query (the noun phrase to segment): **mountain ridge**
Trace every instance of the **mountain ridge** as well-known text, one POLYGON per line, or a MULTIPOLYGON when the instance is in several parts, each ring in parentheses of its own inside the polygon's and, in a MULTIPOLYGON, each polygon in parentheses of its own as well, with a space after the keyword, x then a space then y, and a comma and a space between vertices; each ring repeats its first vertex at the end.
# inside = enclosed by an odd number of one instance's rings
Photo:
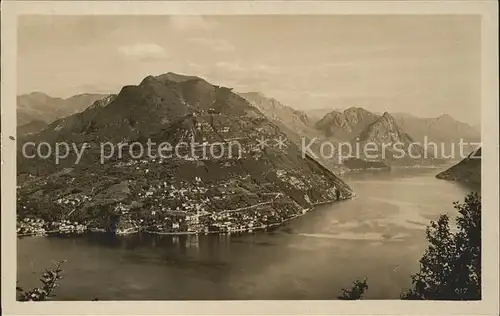
POLYGON ((338 173, 342 173, 347 170, 334 159, 324 159, 320 153, 320 143, 327 141, 321 134, 321 132, 317 130, 312 126, 306 113, 294 109, 281 103, 277 99, 267 96, 260 92, 248 92, 239 94, 257 108, 272 121, 274 121, 287 136, 288 138, 299 146, 303 143, 312 142, 311 149, 320 163, 328 168, 332 171, 338 173))
POLYGON ((308 155, 304 156, 296 144, 288 140, 285 133, 256 108, 229 88, 213 85, 202 79, 168 76, 147 76, 136 86, 124 86, 119 93, 97 101, 82 112, 55 121, 42 131, 22 139, 26 141, 56 143, 62 141, 80 144, 87 143, 90 147, 78 164, 73 164, 75 156, 71 155, 56 165, 52 156, 47 159, 27 159, 18 154, 18 213, 19 217, 35 216, 51 221, 65 219, 85 224, 88 228, 113 232, 131 228, 165 232, 214 232, 252 229, 271 226, 301 215, 316 204, 346 199, 353 196, 352 189, 337 176, 308 155), (155 143, 192 144, 170 152, 170 157, 135 155, 140 151, 131 149, 131 142, 145 145, 151 141, 155 143), (111 155, 104 160, 98 146, 110 141, 105 154, 125 143, 127 150, 121 156, 111 155), (279 138, 287 142, 285 147, 270 143, 267 147, 260 147, 258 139, 273 141, 279 138), (211 155, 204 157, 205 148, 211 155))
POLYGON ((328 137, 332 137, 339 140, 346 141, 352 141, 358 136, 360 132, 366 128, 377 119, 377 116, 361 107, 350 107, 343 111, 344 112, 333 111, 327 114, 319 121, 314 124, 316 128, 324 133, 328 137))
MULTIPOLYGON (((17 96, 17 122, 18 126, 26 125, 34 121, 40 121, 48 124, 55 120, 83 110, 97 100, 106 96, 106 94, 99 94, 83 93, 71 96, 67 98, 52 97, 45 93, 41 92, 34 92, 17 96)), ((30 132, 39 131, 36 129, 34 130, 30 130, 30 132)), ((21 133, 24 129, 20 129, 21 133)), ((31 125, 33 128, 34 124, 31 125)))

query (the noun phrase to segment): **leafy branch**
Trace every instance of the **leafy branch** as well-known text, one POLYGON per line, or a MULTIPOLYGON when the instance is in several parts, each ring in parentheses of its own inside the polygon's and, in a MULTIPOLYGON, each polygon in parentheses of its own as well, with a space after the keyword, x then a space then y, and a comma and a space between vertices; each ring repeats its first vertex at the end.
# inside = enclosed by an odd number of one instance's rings
POLYGON ((40 279, 42 286, 34 288, 30 290, 26 291, 22 288, 18 286, 15 288, 18 292, 18 301, 42 301, 49 300, 51 296, 55 296, 51 293, 59 286, 58 281, 64 277, 61 274, 62 271, 61 266, 66 260, 62 261, 55 262, 55 268, 46 270, 40 279))
POLYGON ((363 294, 368 290, 367 278, 361 281, 359 280, 354 281, 351 289, 342 289, 342 295, 337 297, 339 298, 337 299, 344 300, 357 300, 362 299, 363 294))

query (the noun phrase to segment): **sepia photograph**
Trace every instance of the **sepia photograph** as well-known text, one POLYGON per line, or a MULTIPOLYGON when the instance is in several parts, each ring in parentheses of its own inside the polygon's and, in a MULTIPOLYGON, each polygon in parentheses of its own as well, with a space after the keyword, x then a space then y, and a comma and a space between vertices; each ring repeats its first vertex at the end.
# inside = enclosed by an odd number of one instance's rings
MULTIPOLYGON (((188 2, 171 11, 133 12, 131 5, 119 13, 92 3, 86 13, 66 12, 72 3, 64 3, 53 13, 36 9, 51 6, 35 4, 24 12, 9 16, 2 7, 2 288, 14 290, 13 284, 3 282, 6 271, 15 282, 15 293, 8 294, 20 308, 26 305, 34 313, 43 313, 44 306, 32 301, 69 302, 99 306, 102 301, 342 303, 343 300, 386 302, 385 312, 392 311, 390 302, 426 302, 487 303, 493 316, 499 299, 492 303, 492 295, 498 296, 498 46, 485 46, 485 18, 480 13, 410 14, 342 14, 340 11, 301 12, 290 5, 290 13, 264 14, 265 4, 256 5, 253 12, 248 2, 187 12, 188 2), (4 249, 7 244, 13 266, 4 267, 4 249)), ((286 12, 287 4, 274 6, 286 12)))

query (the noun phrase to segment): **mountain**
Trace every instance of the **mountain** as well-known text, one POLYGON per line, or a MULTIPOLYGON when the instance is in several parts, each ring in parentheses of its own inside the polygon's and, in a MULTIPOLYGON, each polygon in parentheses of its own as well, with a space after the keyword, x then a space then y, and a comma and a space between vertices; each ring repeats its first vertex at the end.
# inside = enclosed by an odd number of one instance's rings
POLYGON ((413 144, 415 141, 405 130, 401 128, 392 115, 385 111, 382 115, 374 114, 360 107, 351 107, 342 112, 334 111, 327 114, 319 121, 314 126, 323 133, 327 137, 339 143, 338 148, 341 152, 344 159, 348 157, 352 160, 345 165, 351 168, 355 166, 361 167, 366 166, 396 165, 407 166, 435 164, 440 164, 444 161, 434 159, 431 153, 425 154, 423 147, 418 144, 413 144))
POLYGON ((465 158, 457 164, 446 170, 436 175, 436 178, 441 179, 468 183, 476 185, 480 185, 481 181, 481 148, 480 148, 470 153, 466 158, 465 158))
POLYGON ((324 136, 324 135, 311 124, 307 115, 303 112, 292 108, 283 104, 277 100, 266 96, 259 92, 240 93, 240 95, 263 113, 269 119, 279 126, 281 130, 285 133, 290 140, 299 146, 303 144, 311 144, 310 148, 319 162, 334 172, 341 173, 349 169, 341 165, 335 157, 322 157, 320 148, 321 144, 328 140, 324 136))
POLYGON ((362 131, 366 128, 378 118, 378 116, 360 107, 351 107, 342 112, 334 111, 327 114, 319 121, 314 125, 317 129, 323 132, 325 136, 340 140, 346 140, 350 141, 357 137, 361 131, 362 131))
POLYGON ((306 114, 303 112, 284 105, 274 98, 270 98, 259 92, 250 92, 246 93, 238 93, 268 117, 274 120, 282 123, 299 132, 310 129, 309 125, 309 120, 306 114))
MULTIPOLYGON (((390 164, 401 165, 415 165, 424 163, 427 159, 424 150, 421 146, 414 144, 414 140, 404 131, 400 128, 393 117, 387 112, 386 112, 365 128, 355 140, 360 143, 362 149, 367 143, 376 144, 377 150, 370 152, 370 156, 375 153, 384 160, 390 161, 390 164), (383 144, 390 145, 384 148, 383 144), (396 148, 395 144, 399 144, 396 148)), ((432 156, 427 158, 432 158, 432 156)))
POLYGON ((393 117, 386 111, 382 116, 379 117, 359 133, 358 140, 361 142, 388 143, 393 143, 397 142, 410 143, 414 140, 400 128, 393 117))
MULTIPOLYGON (((123 87, 119 93, 96 101, 83 111, 54 121, 44 131, 24 137, 20 143, 32 141, 38 144, 43 141, 53 145, 64 142, 80 148, 87 143, 79 163, 75 164, 77 155, 73 153, 59 162, 52 156, 46 159, 24 158, 18 153, 18 214, 20 218, 32 216, 51 221, 66 219, 85 224, 88 228, 116 232, 131 229, 166 232, 178 231, 211 232, 251 229, 276 225, 301 214, 316 204, 350 198, 353 194, 352 190, 329 170, 307 155, 303 156, 298 146, 257 108, 229 88, 213 85, 198 77, 169 73, 159 76, 147 76, 139 85, 123 87)), ((35 154, 35 148, 31 147, 27 154, 35 154)))
POLYGON ((54 120, 83 110, 97 100, 106 96, 102 94, 79 94, 65 99, 61 98, 55 98, 40 92, 36 92, 28 94, 17 96, 17 122, 19 126, 27 124, 33 121, 42 121, 46 123, 50 123, 54 120))
POLYGON ((45 122, 40 120, 34 120, 23 125, 17 126, 17 133, 18 137, 21 136, 32 134, 40 131, 47 127, 49 125, 45 122))
POLYGON ((429 139, 438 141, 443 139, 444 140, 456 139, 460 137, 469 139, 480 140, 480 134, 477 128, 465 123, 459 121, 447 114, 444 114, 435 118, 421 118, 405 113, 394 113, 393 115, 399 125, 413 135, 417 140, 423 140, 424 136, 428 136, 429 139))
POLYGON ((312 124, 314 124, 320 120, 327 114, 333 111, 339 112, 343 112, 343 109, 336 108, 332 107, 324 107, 326 108, 321 108, 309 109, 305 112, 308 116, 309 119, 312 124))
MULTIPOLYGON (((433 142, 438 144, 438 151, 433 151, 433 147, 428 148, 432 150, 432 154, 438 157, 443 155, 448 156, 453 150, 455 157, 459 157, 459 143, 460 139, 467 143, 471 143, 480 142, 481 137, 480 132, 480 128, 474 127, 466 123, 461 122, 446 114, 440 116, 435 118, 420 118, 407 113, 390 113, 395 120, 397 125, 415 141, 424 145, 426 135, 428 142, 433 142), (441 150, 441 146, 444 146, 444 150, 441 150)), ((316 128, 324 133, 327 137, 331 137, 342 140, 351 140, 358 136, 359 132, 364 129, 382 115, 367 111, 362 108, 356 107, 352 107, 344 111, 331 111, 327 113, 315 123, 316 128), (346 116, 346 111, 351 112, 351 121, 346 116)), ((464 147, 466 154, 474 149, 475 145, 464 147)), ((307 111, 311 121, 313 121, 311 111, 307 111)))
MULTIPOLYGON (((393 115, 398 125, 404 130, 412 136, 415 140, 424 144, 426 136, 428 141, 438 144, 438 152, 435 152, 436 156, 441 156, 442 154, 449 155, 452 151, 455 155, 455 157, 459 157, 459 142, 461 139, 465 142, 470 143, 480 142, 481 138, 481 134, 478 129, 467 124, 456 120, 449 115, 445 114, 435 118, 419 118, 409 114, 403 113, 397 113, 393 115), (441 152, 441 146, 444 146, 445 152, 441 152)), ((475 145, 465 147, 465 150, 468 154, 478 146, 475 145)))

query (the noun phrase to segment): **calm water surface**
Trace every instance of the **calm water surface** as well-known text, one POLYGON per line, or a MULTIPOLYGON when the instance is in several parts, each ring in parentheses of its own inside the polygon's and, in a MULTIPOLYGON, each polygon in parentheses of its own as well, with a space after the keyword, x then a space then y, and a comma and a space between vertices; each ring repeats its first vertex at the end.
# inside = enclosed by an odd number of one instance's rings
POLYGON ((363 173, 346 175, 345 180, 357 193, 356 199, 323 206, 271 232, 260 232, 239 235, 177 236, 130 235, 121 237, 97 235, 66 239, 37 237, 18 239, 18 284, 25 287, 37 286, 39 275, 55 260, 68 260, 64 265, 64 277, 54 299, 65 300, 90 300, 96 298, 101 300, 266 299, 333 299, 355 279, 368 277, 369 289, 365 298, 378 299, 398 298, 401 289, 410 286, 410 275, 418 269, 418 261, 426 247, 425 227, 443 213, 456 214, 451 202, 462 199, 471 189, 456 183, 433 178, 441 169, 401 169, 388 172, 363 173))

